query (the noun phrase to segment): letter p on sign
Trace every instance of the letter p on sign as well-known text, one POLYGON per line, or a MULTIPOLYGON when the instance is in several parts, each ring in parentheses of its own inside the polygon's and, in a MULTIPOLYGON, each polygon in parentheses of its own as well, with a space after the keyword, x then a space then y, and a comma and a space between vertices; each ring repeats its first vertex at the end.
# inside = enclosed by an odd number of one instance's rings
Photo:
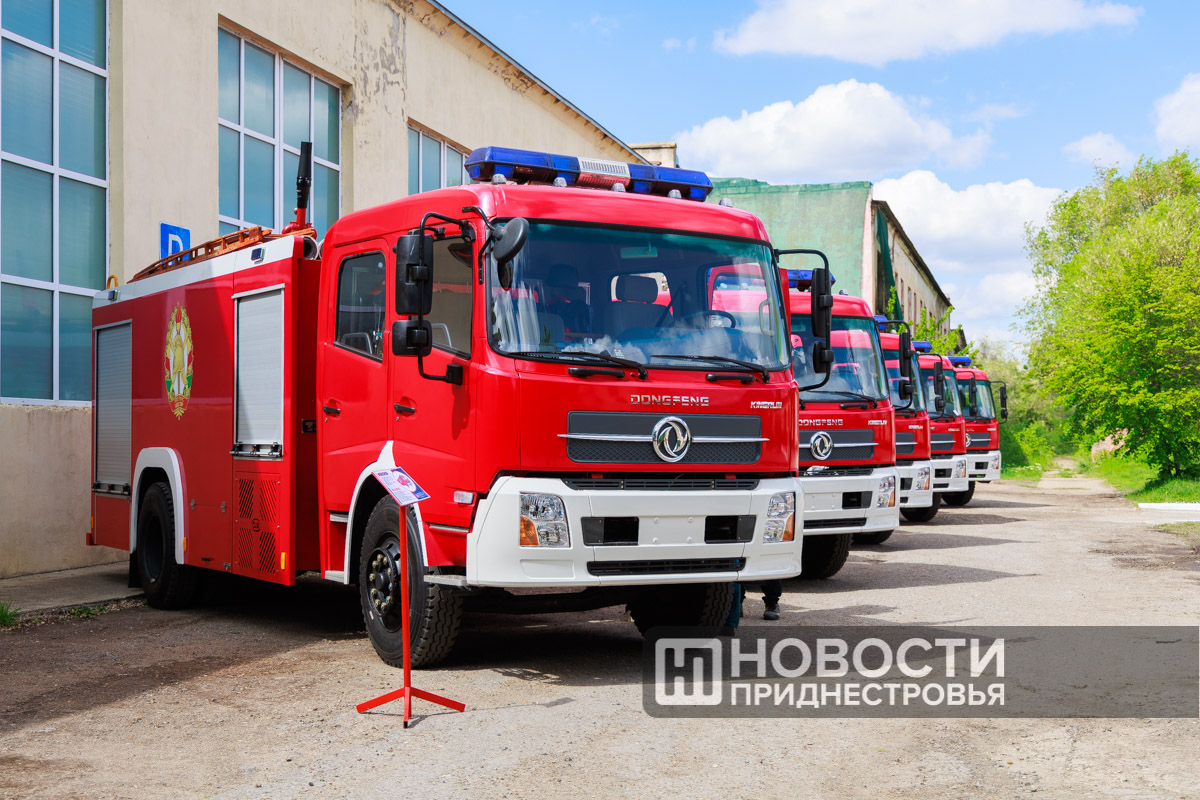
POLYGON ((176 253, 182 252, 190 249, 190 229, 164 223, 160 223, 160 258, 165 258, 176 253))

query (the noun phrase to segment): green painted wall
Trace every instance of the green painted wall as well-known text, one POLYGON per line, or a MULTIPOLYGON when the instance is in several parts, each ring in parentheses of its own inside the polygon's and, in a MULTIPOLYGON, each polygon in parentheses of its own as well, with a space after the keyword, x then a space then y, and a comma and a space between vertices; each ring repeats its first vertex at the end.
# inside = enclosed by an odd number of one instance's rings
MULTIPOLYGON (((834 290, 844 289, 849 294, 861 296, 864 227, 866 211, 872 184, 868 182, 804 185, 773 185, 760 181, 741 178, 713 178, 714 189, 707 201, 715 203, 728 197, 736 208, 750 211, 762 219, 774 246, 779 249, 798 248, 820 249, 829 257, 832 274, 837 279, 834 290)), ((788 256, 781 261, 784 266, 820 266, 819 259, 802 256, 788 256)))

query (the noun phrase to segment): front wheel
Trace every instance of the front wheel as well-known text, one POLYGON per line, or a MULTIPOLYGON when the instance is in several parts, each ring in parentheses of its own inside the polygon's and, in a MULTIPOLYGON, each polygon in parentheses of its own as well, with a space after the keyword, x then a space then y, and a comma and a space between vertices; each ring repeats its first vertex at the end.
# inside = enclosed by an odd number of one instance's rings
POLYGON ((976 481, 970 481, 968 489, 964 491, 947 493, 943 494, 943 498, 948 506, 957 507, 965 506, 972 499, 976 485, 976 481))
POLYGON ((917 523, 923 523, 928 522, 936 516, 940 505, 941 495, 935 492, 931 505, 927 507, 923 507, 911 508, 901 507, 900 512, 906 521, 917 523))
POLYGON ((148 488, 139 505, 135 557, 139 579, 149 605, 161 609, 175 609, 187 607, 195 595, 198 582, 198 574, 195 568, 177 563, 175 556, 175 541, 177 534, 175 526, 174 507, 170 484, 157 481, 148 488))
POLYGON ((825 534, 811 537, 804 537, 801 562, 801 579, 826 579, 838 573, 848 558, 850 547, 854 534, 825 534))
POLYGON ((866 533, 853 534, 853 539, 856 544, 873 545, 881 544, 891 537, 894 530, 866 533))
MULTIPOLYGON (((362 545, 358 578, 360 601, 367 632, 375 651, 385 663, 397 667, 403 666, 403 629, 400 564, 399 507, 394 498, 386 497, 378 502, 368 519, 362 545)), ((409 618, 409 633, 412 667, 433 666, 450 655, 458 635, 462 612, 462 597, 450 587, 426 582, 419 531, 414 513, 406 512, 406 525, 410 611, 409 618)))
POLYGON ((714 631, 726 624, 734 597, 734 583, 711 583, 707 584, 687 584, 646 587, 626 606, 639 632, 645 634, 653 628, 666 626, 699 627, 714 631))

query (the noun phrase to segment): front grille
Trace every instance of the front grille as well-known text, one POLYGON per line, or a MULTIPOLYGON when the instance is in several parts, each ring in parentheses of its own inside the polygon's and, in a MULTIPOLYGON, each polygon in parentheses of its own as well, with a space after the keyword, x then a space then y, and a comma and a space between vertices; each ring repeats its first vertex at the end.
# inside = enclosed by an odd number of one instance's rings
POLYGON ((931 436, 931 450, 934 452, 951 452, 954 447, 954 437, 953 433, 933 433, 931 436))
MULTIPOLYGON (((874 433, 870 430, 835 430, 826 432, 831 436, 835 447, 827 460, 840 461, 869 459, 874 455, 875 447, 874 433)), ((801 430, 800 435, 799 455, 801 463, 820 463, 813 454, 810 448, 811 438, 819 431, 813 430, 801 430)))
POLYGON ((916 447, 916 434, 910 431, 898 431, 896 435, 896 450, 897 456, 914 455, 916 447))
MULTIPOLYGON (((753 439, 763 436, 761 418, 757 416, 706 414, 676 414, 572 411, 568 414, 567 433, 572 434, 649 436, 657 422, 667 416, 677 416, 685 422, 693 437, 733 437, 753 439)), ((657 456, 650 441, 638 442, 570 438, 566 440, 567 457, 579 463, 665 463, 657 456)), ((753 464, 761 457, 762 442, 705 443, 693 441, 684 458, 674 464, 753 464)))
POLYGON ((911 490, 912 486, 912 478, 901 478, 900 483, 901 491, 907 491, 911 490))
POLYGON ((805 520, 804 527, 805 531, 846 527, 855 527, 865 525, 865 518, 837 518, 835 519, 813 520, 805 520))
POLYGON ((615 476, 595 478, 571 478, 563 481, 569 488, 580 491, 601 490, 684 491, 751 491, 758 488, 759 482, 757 478, 731 478, 708 477, 689 474, 685 475, 645 475, 615 476))
POLYGON ((588 562, 588 573, 594 576, 622 576, 699 573, 706 572, 736 572, 745 568, 746 558, 732 558, 688 559, 663 559, 657 560, 588 562))
POLYGON ((990 445, 990 434, 983 433, 972 432, 968 434, 969 438, 968 447, 972 449, 987 449, 990 445))
POLYGON ((870 475, 873 471, 874 467, 833 467, 829 468, 811 467, 799 473, 802 478, 814 477, 818 478, 823 477, 857 477, 870 475))

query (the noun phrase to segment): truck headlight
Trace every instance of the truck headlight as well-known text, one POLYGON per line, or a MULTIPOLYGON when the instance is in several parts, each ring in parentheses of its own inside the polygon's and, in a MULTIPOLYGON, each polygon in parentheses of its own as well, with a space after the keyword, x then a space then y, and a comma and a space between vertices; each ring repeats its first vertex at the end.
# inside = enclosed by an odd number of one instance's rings
POLYGON ((967 477, 967 463, 965 459, 959 459, 955 461, 953 477, 956 478, 963 478, 967 477))
POLYGON ((887 508, 894 507, 896 503, 896 481, 895 476, 890 475, 881 478, 879 482, 877 495, 875 505, 876 508, 887 508))
POLYGON ((930 487, 931 471, 929 467, 919 467, 914 480, 913 486, 916 491, 928 491, 930 487))
POLYGON ((768 502, 766 520, 764 527, 764 543, 790 542, 794 540, 795 530, 795 492, 780 492, 772 495, 768 502))
POLYGON ((520 545, 524 547, 570 547, 570 542, 568 524, 563 501, 559 496, 549 494, 520 492, 520 516, 519 539, 520 545))
POLYGON ((991 457, 991 464, 990 468, 993 470, 999 470, 1001 467, 1001 455, 999 451, 993 453, 991 457))

